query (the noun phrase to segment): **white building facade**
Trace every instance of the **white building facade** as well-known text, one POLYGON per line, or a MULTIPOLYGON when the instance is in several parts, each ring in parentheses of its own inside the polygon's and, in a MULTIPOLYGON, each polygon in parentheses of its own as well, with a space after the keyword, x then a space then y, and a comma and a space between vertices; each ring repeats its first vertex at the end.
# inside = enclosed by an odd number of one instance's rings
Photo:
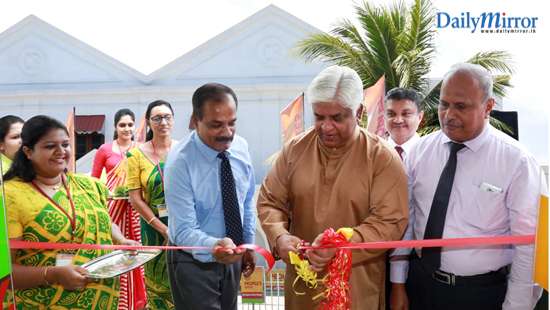
MULTIPOLYGON (((296 43, 309 35, 320 31, 288 13, 274 6, 269 6, 149 75, 145 75, 63 32, 32 15, 0 34, 0 115, 13 114, 26 119, 39 114, 46 114, 64 122, 74 107, 77 116, 87 118, 86 123, 76 124, 77 129, 103 134, 106 142, 111 141, 114 129, 113 118, 117 109, 128 108, 135 112, 138 123, 149 102, 160 99, 170 102, 174 109, 176 122, 173 133, 174 139, 183 139, 188 133, 188 125, 192 110, 191 98, 195 89, 207 82, 217 82, 225 84, 234 89, 239 99, 237 133, 247 139, 256 172, 256 182, 260 183, 269 168, 263 161, 281 148, 281 135, 279 113, 286 105, 303 92, 312 79, 325 65, 307 63, 293 52, 296 43)), ((306 107, 306 124, 311 120, 310 108, 306 107)), ((85 172, 90 168, 85 166, 78 172, 85 172)))

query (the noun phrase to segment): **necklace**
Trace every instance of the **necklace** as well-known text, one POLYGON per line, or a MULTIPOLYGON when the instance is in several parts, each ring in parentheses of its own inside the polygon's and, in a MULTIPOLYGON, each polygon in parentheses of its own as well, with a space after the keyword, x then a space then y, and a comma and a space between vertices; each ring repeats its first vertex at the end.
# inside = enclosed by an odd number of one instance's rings
POLYGON ((129 145, 124 151, 123 153, 121 146, 120 148, 120 145, 117 140, 116 143, 116 144, 118 148, 120 155, 125 156, 128 151, 133 147, 134 142, 132 141, 129 145))
POLYGON ((48 189, 53 189, 51 190, 55 191, 59 190, 62 184, 62 180, 59 181, 55 184, 49 184, 45 183, 37 178, 35 178, 36 182, 37 180, 39 184, 48 189))
MULTIPOLYGON (((33 179, 31 183, 36 189, 41 194, 47 199, 60 211, 66 215, 69 220, 71 228, 71 243, 74 237, 76 230, 76 212, 75 207, 70 190, 68 184, 67 185, 63 176, 61 176, 61 183, 64 187, 66 192, 67 198, 69 202, 72 213, 72 216, 57 202, 52 199, 48 194, 42 191, 36 184, 33 179)), ((47 185, 42 182, 38 181, 42 184, 47 185)))

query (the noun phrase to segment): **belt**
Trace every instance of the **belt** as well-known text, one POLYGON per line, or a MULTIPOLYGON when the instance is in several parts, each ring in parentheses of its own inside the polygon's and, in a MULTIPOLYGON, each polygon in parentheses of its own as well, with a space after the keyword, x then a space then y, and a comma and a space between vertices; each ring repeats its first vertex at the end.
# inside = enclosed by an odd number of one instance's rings
POLYGON ((439 270, 434 271, 432 274, 432 278, 438 282, 451 286, 481 285, 487 285, 499 283, 507 280, 507 276, 510 269, 510 265, 506 265, 495 271, 493 271, 483 274, 468 276, 459 276, 454 274, 439 270))

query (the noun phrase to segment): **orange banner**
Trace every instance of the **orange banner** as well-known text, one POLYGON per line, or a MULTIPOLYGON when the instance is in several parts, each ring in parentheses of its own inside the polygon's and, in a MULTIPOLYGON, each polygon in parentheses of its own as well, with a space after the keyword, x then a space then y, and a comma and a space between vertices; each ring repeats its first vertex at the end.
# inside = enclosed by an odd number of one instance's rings
POLYGON ((282 110, 280 113, 281 121, 281 127, 283 139, 283 144, 304 131, 304 94, 302 93, 282 110))
POLYGON ((385 85, 385 78, 383 75, 374 85, 369 87, 364 90, 364 98, 363 102, 364 108, 363 110, 367 112, 368 118, 367 130, 371 133, 375 134, 382 137, 385 137, 386 130, 384 124, 384 107, 385 85))
POLYGON ((142 117, 141 117, 139 125, 135 133, 134 138, 135 136, 134 141, 135 141, 139 143, 144 143, 146 138, 146 124, 145 115, 144 113, 142 117))
POLYGON ((69 171, 76 172, 76 161, 75 157, 76 153, 75 127, 75 110, 74 106, 72 110, 69 114, 66 123, 66 127, 68 131, 71 150, 71 156, 69 160, 68 166, 67 168, 69 171))

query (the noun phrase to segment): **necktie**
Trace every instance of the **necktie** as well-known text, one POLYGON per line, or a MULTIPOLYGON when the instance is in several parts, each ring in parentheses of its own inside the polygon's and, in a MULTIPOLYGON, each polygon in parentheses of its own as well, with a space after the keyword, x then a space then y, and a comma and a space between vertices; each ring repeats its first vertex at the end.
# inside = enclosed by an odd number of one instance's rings
MULTIPOLYGON (((466 146, 465 145, 452 142, 450 144, 450 154, 447 162, 441 174, 434 196, 424 234, 424 239, 438 239, 442 237, 444 228, 446 215, 455 174, 457 162, 457 152, 466 146)), ((432 272, 439 268, 441 263, 441 247, 422 248, 422 261, 432 272)))
POLYGON ((229 160, 226 156, 224 151, 216 156, 221 159, 220 173, 221 189, 226 233, 227 237, 231 238, 236 245, 243 244, 243 230, 236 190, 235 181, 232 172, 229 160))
POLYGON ((396 147, 395 145, 395 150, 396 150, 401 159, 402 161, 403 159, 402 153, 403 155, 404 150, 401 146, 397 145, 396 147))

